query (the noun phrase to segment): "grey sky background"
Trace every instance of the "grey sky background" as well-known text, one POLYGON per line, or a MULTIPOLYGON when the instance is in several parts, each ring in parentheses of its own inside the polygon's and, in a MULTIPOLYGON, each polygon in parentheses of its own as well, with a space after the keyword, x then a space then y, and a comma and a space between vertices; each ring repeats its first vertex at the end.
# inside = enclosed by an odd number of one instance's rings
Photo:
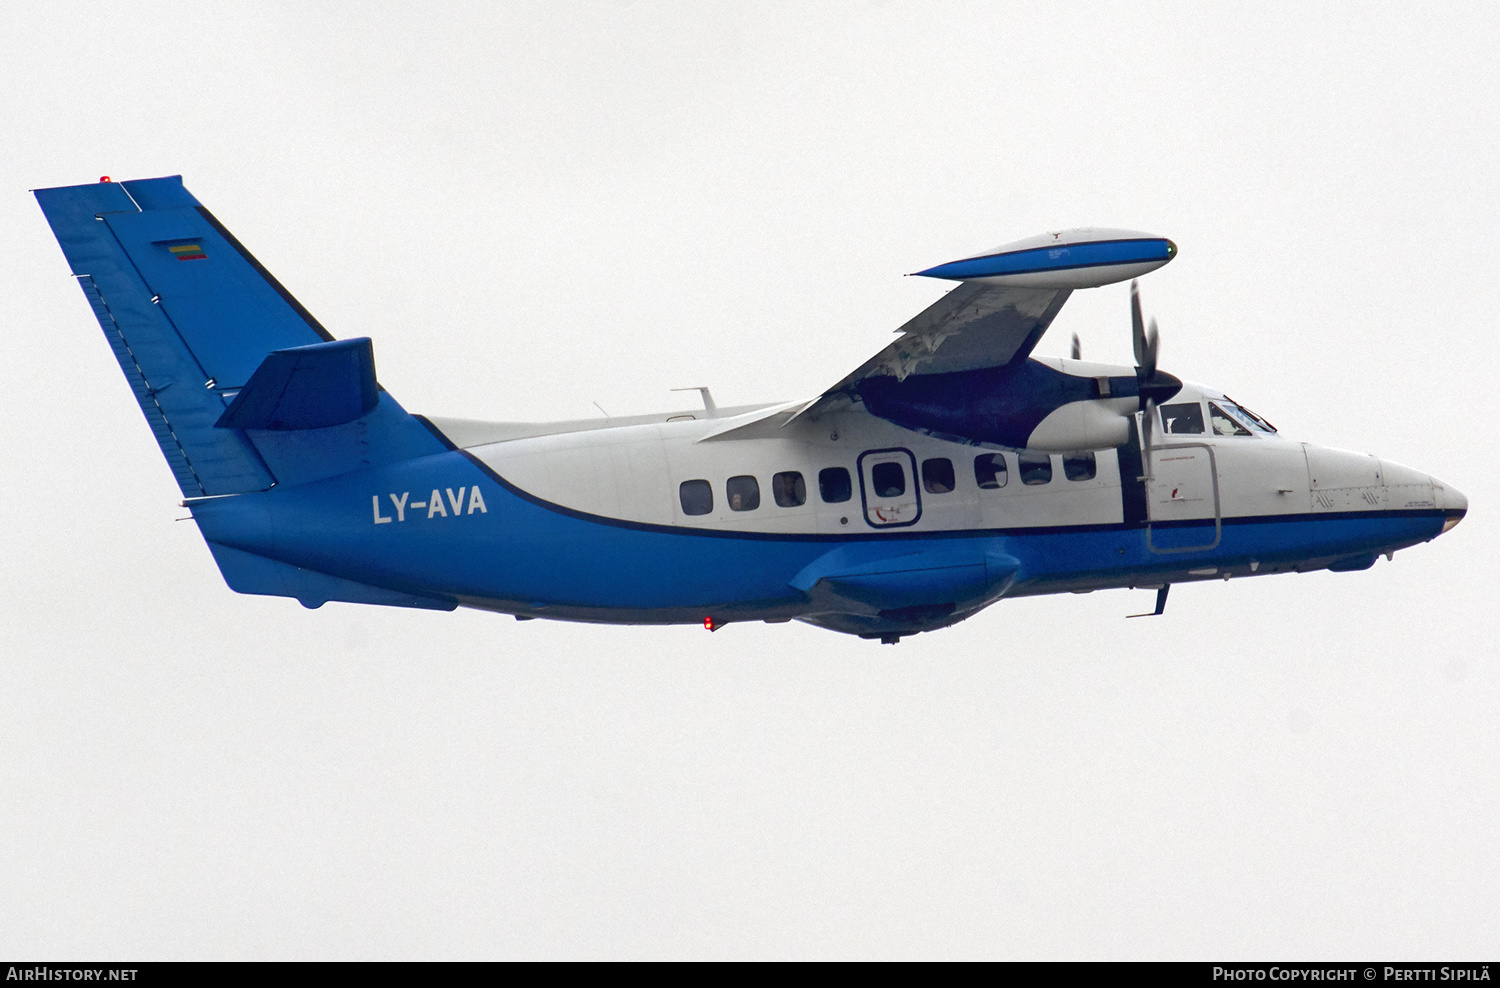
MULTIPOLYGON (((755 4, 744 7, 639 4, 225 4, 7 5, 0 14, 0 327, 6 378, 0 432, 0 956, 47 958, 984 957, 1015 958, 1493 958, 1500 907, 1496 499, 1497 235, 1498 8, 1484 4, 755 4), (220 579, 99 331, 27 189, 174 173, 338 336, 372 335, 382 382, 412 412, 504 419, 572 418, 674 407, 673 387, 711 385, 721 404, 813 396, 878 349, 944 286, 900 275, 1059 226, 1126 226, 1172 236, 1182 253, 1141 287, 1162 328, 1164 368, 1227 391, 1298 439, 1372 452, 1435 474, 1469 494, 1471 516, 1451 534, 1367 571, 1178 586, 1164 619, 1124 621, 1152 601, 1144 591, 1005 601, 956 628, 886 647, 805 627, 609 628, 237 596, 220 579)), ((1076 293, 1040 348, 1062 354, 1075 330, 1090 358, 1130 361, 1126 287, 1076 293)))

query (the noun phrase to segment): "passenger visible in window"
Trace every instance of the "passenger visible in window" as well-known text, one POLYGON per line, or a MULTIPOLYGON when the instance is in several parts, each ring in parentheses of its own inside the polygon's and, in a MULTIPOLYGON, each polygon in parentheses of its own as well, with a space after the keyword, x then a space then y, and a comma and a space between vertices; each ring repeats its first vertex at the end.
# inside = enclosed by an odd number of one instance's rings
POLYGON ((819 487, 821 499, 825 503, 840 503, 850 500, 852 493, 852 481, 849 471, 844 467, 823 468, 819 473, 819 487))
POLYGON ((1210 417, 1215 435, 1223 436, 1247 436, 1251 435, 1250 431, 1221 409, 1217 404, 1209 402, 1210 417))
POLYGON ((760 501, 760 495, 758 483, 754 476, 746 475, 730 477, 726 484, 726 496, 729 502, 730 509, 734 511, 748 511, 758 509, 760 501))
POLYGON ((974 462, 974 473, 977 485, 982 489, 997 489, 1006 485, 1008 479, 1006 463, 1002 453, 976 455, 974 462))
POLYGON ((1050 455, 1022 453, 1018 457, 1018 468, 1023 484, 1035 486, 1049 484, 1052 478, 1052 465, 1050 455))
POLYGON ((876 496, 882 499, 897 497, 905 494, 905 475, 902 467, 899 463, 886 462, 875 464, 871 470, 871 477, 876 496))
POLYGON ((1063 457, 1063 467, 1066 478, 1071 481, 1082 481, 1095 479, 1097 467, 1094 452, 1088 452, 1079 454, 1068 454, 1063 457))
POLYGON ((806 489, 803 476, 800 472, 789 471, 774 474, 772 483, 773 495, 776 504, 781 507, 794 507, 803 505, 806 500, 806 489))
POLYGON ((951 460, 947 458, 934 458, 923 461, 921 470, 924 488, 927 492, 939 494, 952 492, 956 484, 954 468, 951 460))
POLYGON ((708 481, 700 479, 685 481, 680 484, 679 493, 681 506, 684 514, 689 516, 704 515, 711 513, 713 509, 713 496, 711 487, 708 481))
POLYGON ((1164 431, 1173 434, 1190 434, 1199 435, 1204 434, 1205 430, 1201 406, 1198 402, 1161 405, 1160 410, 1164 431))

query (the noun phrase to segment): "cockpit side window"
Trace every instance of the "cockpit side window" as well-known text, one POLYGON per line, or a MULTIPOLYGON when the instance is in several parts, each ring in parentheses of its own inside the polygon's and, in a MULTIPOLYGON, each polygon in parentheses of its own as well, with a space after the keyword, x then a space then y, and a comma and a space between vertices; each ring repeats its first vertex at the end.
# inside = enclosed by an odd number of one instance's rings
POLYGON ((1171 434, 1184 434, 1199 435, 1204 434, 1205 428, 1201 405, 1197 401, 1163 405, 1160 410, 1164 431, 1171 434))
POLYGON ((1209 411, 1214 433, 1220 436, 1250 436, 1251 432, 1213 402, 1209 402, 1209 411))

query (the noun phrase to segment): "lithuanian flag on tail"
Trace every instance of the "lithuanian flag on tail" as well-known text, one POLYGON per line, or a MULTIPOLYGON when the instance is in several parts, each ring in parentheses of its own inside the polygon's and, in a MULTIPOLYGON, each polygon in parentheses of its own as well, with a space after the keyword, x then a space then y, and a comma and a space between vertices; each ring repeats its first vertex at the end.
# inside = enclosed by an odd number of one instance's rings
POLYGON ((167 250, 179 260, 186 261, 190 260, 205 259, 207 255, 203 251, 199 243, 169 245, 167 250))

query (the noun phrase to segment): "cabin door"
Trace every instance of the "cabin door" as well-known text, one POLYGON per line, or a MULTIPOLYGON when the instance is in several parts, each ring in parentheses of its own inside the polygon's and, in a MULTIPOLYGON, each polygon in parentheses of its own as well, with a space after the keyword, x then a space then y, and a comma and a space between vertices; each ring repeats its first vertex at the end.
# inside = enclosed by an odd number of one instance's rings
POLYGON ((1213 449, 1206 443, 1180 442, 1152 446, 1151 477, 1147 484, 1148 518, 1148 546, 1153 552, 1166 553, 1209 550, 1219 545, 1222 525, 1218 479, 1213 449))
POLYGON ((915 457, 909 450, 897 448, 866 451, 859 457, 858 466, 864 510, 867 523, 876 528, 891 528, 913 525, 921 515, 921 503, 918 489, 915 457))

